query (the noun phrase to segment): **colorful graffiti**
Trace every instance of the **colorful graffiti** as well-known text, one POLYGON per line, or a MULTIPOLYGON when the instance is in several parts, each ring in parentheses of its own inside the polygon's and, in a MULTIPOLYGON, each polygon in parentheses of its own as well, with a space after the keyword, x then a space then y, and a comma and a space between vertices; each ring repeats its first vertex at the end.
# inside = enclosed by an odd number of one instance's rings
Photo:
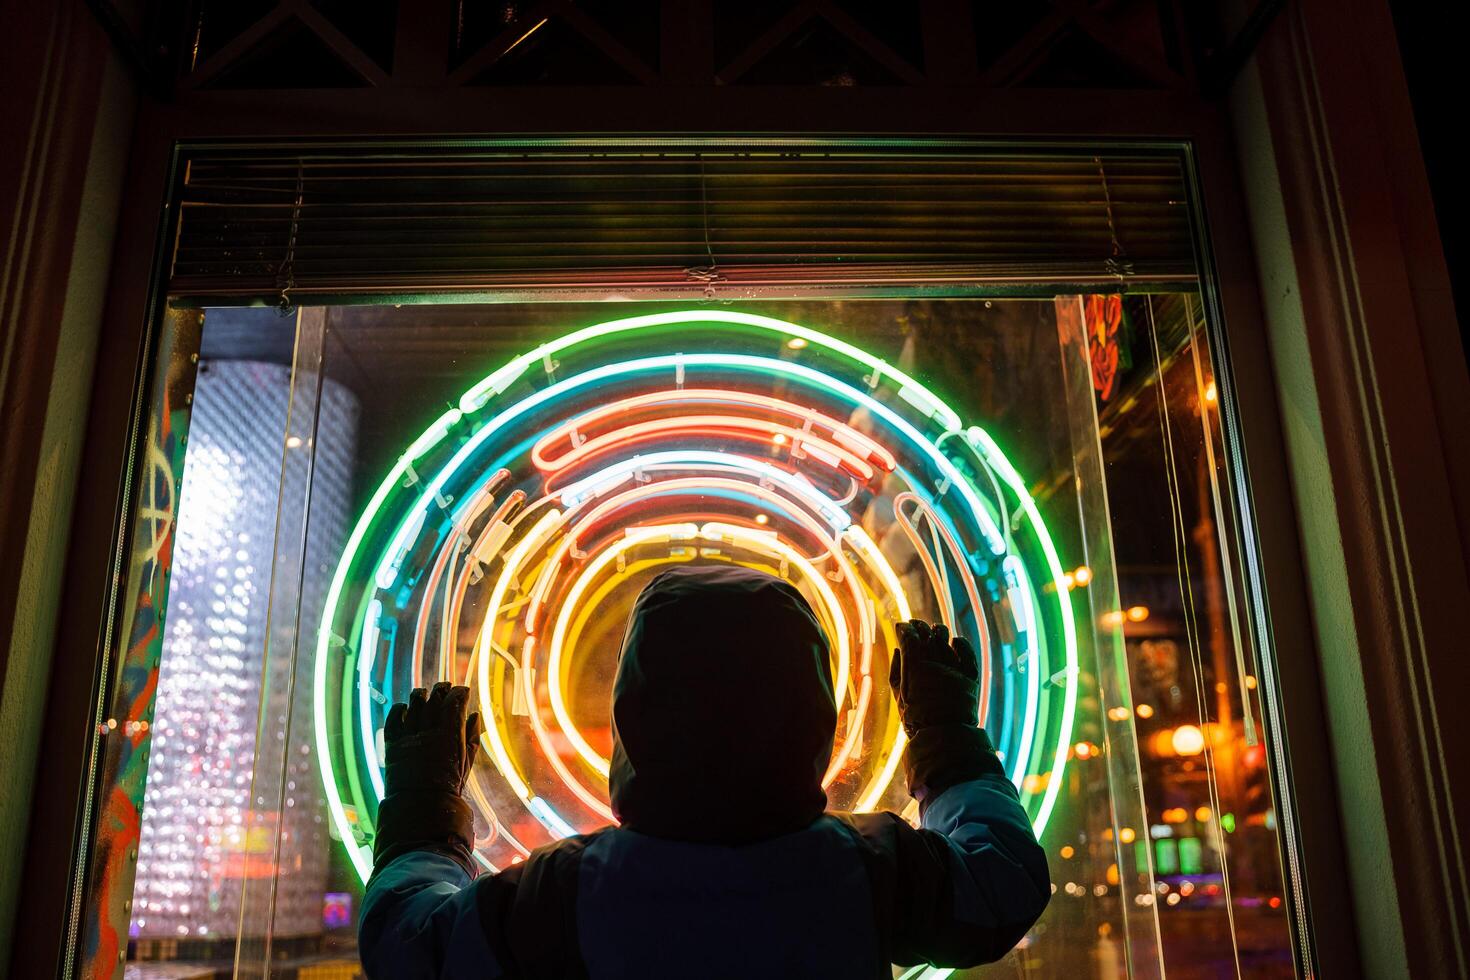
POLYGON ((75 975, 99 980, 122 977, 127 950, 128 929, 161 650, 177 512, 203 317, 201 311, 169 310, 159 332, 161 343, 151 405, 145 416, 131 498, 135 505, 119 592, 115 598, 111 668, 106 674, 95 736, 91 840, 69 966, 75 975))

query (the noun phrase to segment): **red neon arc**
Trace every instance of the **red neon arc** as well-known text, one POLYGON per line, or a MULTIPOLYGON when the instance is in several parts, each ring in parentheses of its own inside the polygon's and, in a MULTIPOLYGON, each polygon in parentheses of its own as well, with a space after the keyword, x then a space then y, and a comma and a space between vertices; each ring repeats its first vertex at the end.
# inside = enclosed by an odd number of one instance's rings
POLYGON ((896 460, 886 449, 839 420, 796 404, 765 395, 715 389, 676 389, 649 393, 602 406, 558 426, 537 441, 530 458, 542 472, 561 472, 593 455, 636 441, 675 431, 709 434, 711 425, 735 430, 724 434, 768 440, 780 433, 793 442, 812 443, 830 456, 842 460, 852 474, 864 480, 872 477, 872 463, 888 473, 896 468, 896 460), (797 420, 800 426, 791 426, 760 418, 720 415, 665 417, 621 427, 587 439, 584 433, 610 417, 620 422, 640 410, 675 403, 687 406, 691 401, 745 406, 797 420), (832 432, 831 440, 815 437, 810 429, 814 423, 832 432), (553 447, 562 448, 560 455, 548 456, 553 447))
MULTIPOLYGON (((918 511, 939 534, 952 555, 978 627, 974 642, 979 644, 980 691, 989 691, 991 682, 991 651, 989 633, 975 580, 963 551, 945 524, 936 518, 929 506, 915 494, 905 491, 895 496, 893 506, 895 518, 919 555, 932 582, 938 587, 945 579, 941 569, 944 558, 940 553, 931 554, 919 535, 917 527, 904 510, 906 504, 913 503, 918 511)), ((941 596, 941 602, 948 612, 946 625, 954 632, 957 628, 949 598, 941 596)), ((981 698, 979 724, 986 722, 988 699, 981 698)))
POLYGON ((536 465, 548 474, 548 485, 556 484, 560 475, 598 456, 624 453, 640 445, 677 435, 740 440, 765 445, 789 446, 794 457, 808 456, 864 483, 870 482, 874 474, 873 466, 840 446, 794 427, 778 424, 765 419, 710 415, 666 418, 632 424, 587 440, 552 460, 535 459, 536 465))
MULTIPOLYGON (((441 548, 428 577, 415 626, 412 661, 412 687, 425 686, 423 676, 424 646, 432 617, 431 611, 439 597, 440 581, 450 560, 458 554, 458 547, 441 548)), ((482 510, 494 503, 492 490, 488 482, 472 496, 463 516, 451 528, 448 537, 457 540, 464 532, 464 528, 476 518, 482 510)), ((446 594, 444 600, 447 611, 449 598, 446 594)))

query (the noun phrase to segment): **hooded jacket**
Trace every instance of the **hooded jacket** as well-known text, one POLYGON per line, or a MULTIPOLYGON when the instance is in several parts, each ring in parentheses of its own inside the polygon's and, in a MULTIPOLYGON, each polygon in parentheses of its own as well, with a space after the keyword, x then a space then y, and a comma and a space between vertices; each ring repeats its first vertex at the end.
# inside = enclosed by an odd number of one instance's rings
POLYGON ((733 566, 688 564, 661 573, 639 595, 625 634, 613 690, 610 795, 618 826, 555 842, 506 871, 472 880, 474 865, 432 841, 375 869, 364 901, 358 946, 369 977, 541 978, 768 977, 836 978, 891 977, 889 963, 966 966, 999 958, 1011 949, 1040 914, 1051 894, 1046 864, 1015 791, 997 761, 982 777, 949 788, 927 804, 919 830, 890 813, 852 815, 827 812, 821 779, 832 754, 836 717, 828 642, 811 608, 794 586, 773 576, 733 566))
POLYGON ((800 830, 821 815, 827 804, 820 780, 831 758, 836 720, 828 642, 805 598, 786 581, 744 567, 679 565, 658 575, 641 593, 632 612, 618 664, 613 693, 613 749, 609 782, 612 807, 623 828, 666 839, 737 845, 800 830), (752 789, 738 807, 710 805, 743 788, 752 789))

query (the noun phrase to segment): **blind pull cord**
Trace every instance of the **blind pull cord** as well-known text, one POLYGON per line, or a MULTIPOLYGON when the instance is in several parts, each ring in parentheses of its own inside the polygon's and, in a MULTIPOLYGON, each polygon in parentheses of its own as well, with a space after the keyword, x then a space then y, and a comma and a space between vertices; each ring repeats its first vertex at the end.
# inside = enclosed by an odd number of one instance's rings
POLYGON ((278 305, 278 310, 282 316, 289 316, 296 312, 290 298, 290 293, 294 286, 294 256, 302 207, 304 199, 304 165, 298 160, 294 202, 285 255, 277 274, 276 284, 280 291, 278 305))
POLYGON ((706 170, 704 154, 700 153, 698 157, 700 169, 701 212, 704 243, 708 260, 707 266, 691 266, 684 270, 687 277, 694 281, 703 283, 706 298, 714 299, 716 283, 724 281, 724 277, 720 272, 712 250, 709 228, 709 219, 706 170))
POLYGON ((1134 264, 1119 240, 1109 185, 1104 165, 1100 156, 1093 158, 1097 166, 1102 188, 1111 242, 1111 254, 1104 262, 1105 270, 1118 279, 1119 293, 1127 292, 1127 280, 1134 275, 1134 264))

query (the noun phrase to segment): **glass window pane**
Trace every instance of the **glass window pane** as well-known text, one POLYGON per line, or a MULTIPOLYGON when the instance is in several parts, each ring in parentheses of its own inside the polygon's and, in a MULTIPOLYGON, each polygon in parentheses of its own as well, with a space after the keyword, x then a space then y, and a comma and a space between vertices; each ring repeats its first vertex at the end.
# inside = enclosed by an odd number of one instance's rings
MULTIPOLYGON (((1244 549, 1203 305, 1195 292, 1084 296, 1061 288, 1032 298, 749 299, 736 303, 603 302, 311 307, 295 311, 216 309, 171 313, 168 370, 187 399, 170 402, 176 487, 135 512, 172 514, 172 563, 139 592, 163 610, 155 704, 123 717, 147 757, 128 967, 251 976, 355 969, 355 933, 382 786, 382 726, 390 704, 440 678, 469 684, 488 726, 469 784, 479 862, 487 874, 520 862, 534 847, 607 824, 610 682, 632 598, 659 570, 678 563, 745 564, 788 578, 809 598, 831 639, 840 705, 836 749, 824 782, 834 809, 891 809, 915 819, 898 764, 904 741, 886 679, 896 622, 915 615, 973 637, 981 665, 983 718, 1048 854, 1056 893, 1042 920, 1002 963, 953 976, 1292 976, 1293 964, 1261 705, 1260 658, 1241 560, 1244 549)), ((746 806, 749 788, 735 785, 711 806, 746 806)))

